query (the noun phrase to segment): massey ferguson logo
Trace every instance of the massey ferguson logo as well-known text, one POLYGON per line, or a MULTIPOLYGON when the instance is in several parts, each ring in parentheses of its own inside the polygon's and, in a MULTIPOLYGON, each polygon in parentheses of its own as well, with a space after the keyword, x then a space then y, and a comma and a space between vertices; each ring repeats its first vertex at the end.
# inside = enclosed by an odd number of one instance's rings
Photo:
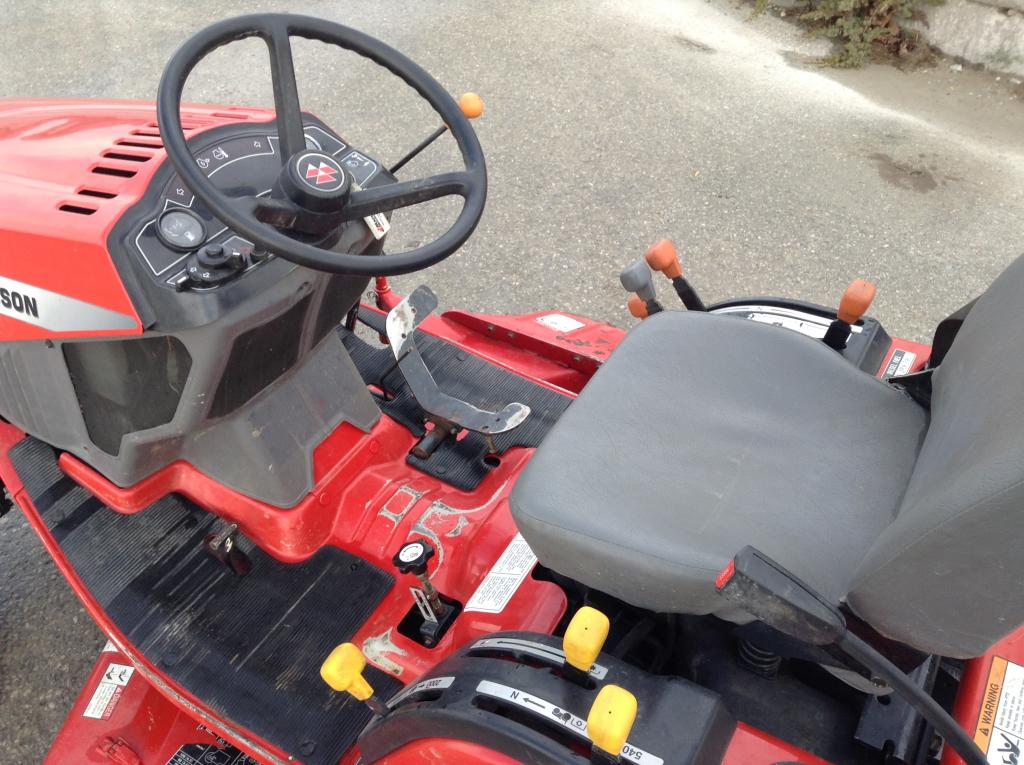
POLYGON ((39 318, 39 313, 38 304, 36 298, 30 296, 19 292, 0 287, 0 307, 9 313, 14 312, 28 316, 39 318))
POLYGON ((337 180, 337 176, 339 172, 338 168, 334 167, 321 160, 318 165, 316 161, 310 161, 306 168, 305 177, 307 181, 311 181, 317 186, 333 184, 337 180))

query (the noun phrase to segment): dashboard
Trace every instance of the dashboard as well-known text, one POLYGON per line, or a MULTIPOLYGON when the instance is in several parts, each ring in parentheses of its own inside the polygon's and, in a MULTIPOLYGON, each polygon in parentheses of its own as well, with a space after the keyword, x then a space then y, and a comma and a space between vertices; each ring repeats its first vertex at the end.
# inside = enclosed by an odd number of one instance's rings
MULTIPOLYGON (((129 237, 128 246, 149 278, 162 287, 174 291, 211 289, 240 276, 274 258, 272 254, 261 251, 217 220, 174 172, 164 183, 155 182, 159 189, 155 204, 129 237)), ((281 169, 278 137, 267 130, 247 125, 234 127, 215 139, 202 141, 192 152, 196 163, 220 190, 231 196, 265 196, 270 194, 281 169)), ((382 174, 379 162, 354 148, 323 126, 308 121, 304 126, 307 147, 336 157, 360 187, 367 187, 382 174)))
MULTIPOLYGON (((182 181, 167 158, 153 175, 145 195, 123 214, 107 238, 108 250, 145 328, 174 332, 215 322, 241 306, 263 303, 284 282, 318 284, 323 280, 313 272, 256 247, 242 235, 218 220, 182 181)), ((258 123, 246 121, 209 128, 188 141, 195 163, 226 196, 268 196, 275 187, 282 169, 275 122, 258 123)), ((358 149, 311 115, 302 115, 307 147, 336 157, 358 186, 364 188, 396 181, 379 160, 358 149)), ((382 255, 387 226, 371 228, 371 221, 357 220, 345 222, 336 233, 331 251, 371 257, 382 255)), ((366 280, 344 279, 357 294, 366 280)))

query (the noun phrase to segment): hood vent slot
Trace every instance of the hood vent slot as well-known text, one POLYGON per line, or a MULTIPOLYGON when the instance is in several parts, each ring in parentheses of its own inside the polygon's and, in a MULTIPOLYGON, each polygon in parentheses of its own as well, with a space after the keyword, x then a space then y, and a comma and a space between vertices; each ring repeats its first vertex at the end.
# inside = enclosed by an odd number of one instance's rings
POLYGON ((60 211, 82 215, 91 215, 98 211, 97 209, 92 207, 87 207, 80 205, 67 202, 61 204, 58 208, 60 211))
POLYGON ((91 169, 91 172, 96 174, 112 176, 124 178, 129 178, 134 177, 137 173, 133 170, 127 170, 121 168, 99 165, 91 169))
POLYGON ((102 157, 119 160, 134 162, 145 162, 152 158, 152 155, 132 154, 109 150, 103 153, 102 157))
POLYGON ((118 194, 101 190, 88 188, 80 188, 76 193, 82 196, 92 197, 104 199, 114 199, 118 194))
POLYGON ((119 146, 142 148, 155 150, 159 150, 163 148, 162 142, 158 139, 154 138, 149 141, 143 140, 121 139, 116 141, 115 144, 119 146))

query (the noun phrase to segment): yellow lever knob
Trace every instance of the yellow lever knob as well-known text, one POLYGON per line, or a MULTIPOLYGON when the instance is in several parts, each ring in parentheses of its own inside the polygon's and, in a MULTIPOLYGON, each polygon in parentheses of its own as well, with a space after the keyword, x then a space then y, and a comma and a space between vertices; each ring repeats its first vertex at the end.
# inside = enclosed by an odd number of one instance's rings
POLYGON ((591 708, 587 718, 588 734, 595 747, 617 759, 628 739, 636 718, 638 705, 635 696, 627 690, 615 685, 606 685, 600 691, 591 708))
POLYGON ((563 649, 568 663, 580 671, 589 672, 601 650, 608 636, 610 625, 608 617, 592 607, 584 606, 576 612, 569 624, 563 639, 563 649))
POLYGON ((322 678, 330 687, 339 692, 347 692, 360 701, 365 701, 373 695, 373 689, 363 676, 363 671, 366 665, 366 659, 358 647, 351 643, 345 643, 336 647, 322 664, 320 672, 322 678))
POLYGON ((471 120, 481 116, 484 110, 484 101, 478 94, 471 92, 467 92, 460 97, 458 101, 459 106, 464 115, 471 120))

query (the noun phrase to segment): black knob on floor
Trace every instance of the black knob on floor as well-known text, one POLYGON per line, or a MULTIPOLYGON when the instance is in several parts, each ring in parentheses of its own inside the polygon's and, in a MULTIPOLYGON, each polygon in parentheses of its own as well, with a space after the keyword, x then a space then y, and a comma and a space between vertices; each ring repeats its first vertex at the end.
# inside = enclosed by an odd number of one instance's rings
POLYGON ((435 548, 426 540, 417 540, 404 544, 393 559, 393 563, 402 574, 413 574, 417 576, 426 575, 428 562, 435 554, 435 548))

